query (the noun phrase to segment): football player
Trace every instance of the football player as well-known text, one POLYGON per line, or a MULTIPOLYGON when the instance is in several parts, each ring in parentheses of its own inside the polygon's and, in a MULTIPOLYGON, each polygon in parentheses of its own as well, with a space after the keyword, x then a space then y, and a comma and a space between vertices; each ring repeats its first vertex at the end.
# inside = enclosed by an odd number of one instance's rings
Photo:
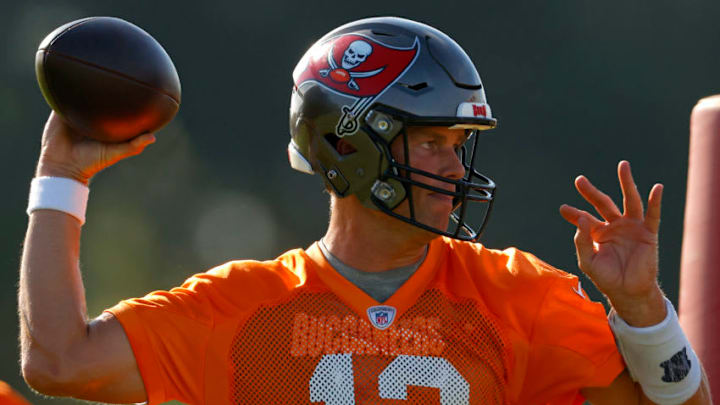
POLYGON ((155 137, 145 134, 126 144, 111 145, 78 139, 58 117, 52 114, 43 137, 43 147, 30 197, 30 221, 22 264, 20 290, 22 365, 25 379, 40 392, 108 402, 163 402, 174 399, 191 404, 321 403, 330 404, 432 403, 449 404, 577 404, 586 399, 595 404, 711 404, 701 365, 679 326, 675 311, 658 286, 657 240, 662 186, 651 189, 646 213, 626 161, 617 166, 623 197, 623 210, 582 176, 574 182, 581 195, 595 208, 600 217, 564 204, 560 214, 577 228, 575 239, 579 266, 608 298, 613 309, 608 319, 602 305, 588 300, 577 278, 517 249, 493 250, 476 243, 494 199, 495 183, 474 168, 479 133, 496 125, 476 68, 461 47, 441 31, 414 21, 385 17, 350 22, 327 34, 308 50, 293 72, 288 153, 292 168, 320 176, 331 195, 331 218, 326 235, 307 249, 295 249, 271 261, 233 261, 188 279, 181 287, 124 301, 88 322, 78 261, 79 243, 90 177, 106 166, 143 150, 155 137), (466 220, 475 206, 485 214, 478 225, 466 220))

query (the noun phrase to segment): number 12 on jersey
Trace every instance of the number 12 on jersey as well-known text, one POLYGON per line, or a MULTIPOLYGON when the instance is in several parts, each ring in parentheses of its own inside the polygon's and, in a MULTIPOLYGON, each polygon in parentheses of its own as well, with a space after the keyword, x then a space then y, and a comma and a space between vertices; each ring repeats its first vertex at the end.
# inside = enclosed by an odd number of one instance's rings
MULTIPOLYGON (((437 388, 440 390, 440 399, 441 405, 460 405, 469 404, 469 385, 453 365, 444 358, 425 356, 399 355, 382 372, 378 378, 378 388, 380 397, 386 399, 407 400, 407 385, 437 388)), ((318 363, 310 380, 310 402, 323 402, 327 405, 355 405, 353 365, 351 354, 333 354, 323 356, 318 363)))

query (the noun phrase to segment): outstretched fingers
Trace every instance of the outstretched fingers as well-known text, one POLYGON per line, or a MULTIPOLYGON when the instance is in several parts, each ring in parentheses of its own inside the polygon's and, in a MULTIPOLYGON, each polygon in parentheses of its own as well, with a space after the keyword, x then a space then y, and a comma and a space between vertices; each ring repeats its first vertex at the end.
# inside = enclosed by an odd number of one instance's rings
POLYGON ((610 197, 595 187, 586 177, 581 175, 576 178, 575 183, 576 188, 586 201, 588 201, 605 220, 609 222, 622 216, 618 208, 610 197))
POLYGON ((567 221, 573 225, 577 227, 579 226, 579 218, 584 217, 590 225, 591 230, 592 229, 603 224, 604 223, 593 216, 593 215, 588 212, 574 207, 566 204, 562 204, 559 210, 562 217, 567 221))
POLYGON ((627 217, 637 220, 642 220, 647 228, 653 233, 657 233, 659 229, 663 186, 660 184, 655 184, 651 190, 648 200, 647 212, 643 215, 643 202, 632 175, 629 162, 625 161, 621 161, 618 166, 618 175, 620 182, 624 199, 624 210, 627 217))
POLYGON ((591 235, 591 227, 590 222, 586 216, 581 216, 578 220, 577 230, 574 239, 576 250, 578 266, 581 270, 590 276, 589 272, 592 267, 590 265, 595 254, 595 249, 594 242, 591 235))
POLYGON ((625 161, 621 161, 618 165, 618 176, 623 196, 624 214, 628 217, 634 219, 643 219, 643 204, 642 199, 633 178, 629 162, 625 161))
POLYGON ((664 188, 662 184, 655 184, 650 192, 647 211, 644 222, 646 227, 652 232, 656 234, 658 233, 661 213, 661 204, 663 189, 664 188))
POLYGON ((574 239, 578 263, 578 267, 582 270, 587 273, 591 267, 590 264, 595 253, 594 241, 592 238, 592 230, 602 226, 604 223, 596 218, 591 214, 586 211, 578 209, 569 205, 563 204, 560 208, 560 214, 564 219, 577 227, 577 230, 574 239))

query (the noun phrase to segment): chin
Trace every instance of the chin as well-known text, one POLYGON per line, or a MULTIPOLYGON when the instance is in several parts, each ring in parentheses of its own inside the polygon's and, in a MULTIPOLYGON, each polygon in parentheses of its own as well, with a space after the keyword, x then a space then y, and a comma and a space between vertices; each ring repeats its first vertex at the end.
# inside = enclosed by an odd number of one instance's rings
MULTIPOLYGON (((448 228, 450 220, 448 216, 450 215, 446 216, 444 221, 436 219, 439 217, 436 217, 432 220, 418 220, 418 222, 442 231, 446 231, 448 228)), ((438 235, 434 233, 433 233, 433 235, 438 235)))
MULTIPOLYGON (((450 204, 443 204, 423 204, 421 209, 416 212, 416 221, 424 225, 443 231, 447 231, 450 221, 450 216, 454 207, 450 204)), ((439 235, 433 232, 425 230, 414 225, 395 219, 410 229, 420 237, 429 241, 438 237, 439 235)), ((409 211, 408 202, 404 201, 394 212, 409 217, 409 211)), ((421 206, 421 204, 416 204, 416 207, 421 206)))

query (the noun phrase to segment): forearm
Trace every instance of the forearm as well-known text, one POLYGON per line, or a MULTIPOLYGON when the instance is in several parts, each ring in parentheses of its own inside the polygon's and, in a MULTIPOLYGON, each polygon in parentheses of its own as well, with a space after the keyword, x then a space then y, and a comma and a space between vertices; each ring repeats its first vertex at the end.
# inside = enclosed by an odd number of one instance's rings
POLYGON ((664 298, 666 317, 656 324, 639 327, 631 326, 613 310, 609 316, 609 322, 615 336, 618 347, 626 363, 628 380, 631 375, 635 381, 634 389, 639 395, 628 395, 624 397, 641 398, 640 404, 710 404, 710 400, 707 379, 700 362, 679 324, 676 313, 671 303, 664 298))
POLYGON ((708 381, 707 376, 703 369, 702 377, 702 381, 700 386, 698 390, 684 405, 712 405, 713 403, 710 390, 710 386, 708 381))
POLYGON ((619 295, 607 296, 608 302, 619 316, 630 325, 636 327, 646 327, 660 323, 667 315, 665 300, 665 296, 656 281, 649 290, 645 294, 633 297, 619 295))
MULTIPOLYGON (((586 387, 581 390, 582 394, 588 402, 594 405, 614 405, 618 404, 633 405, 656 405, 657 403, 649 399, 644 393, 640 384, 632 380, 632 379, 626 368, 608 387, 586 387)), ((686 401, 680 405, 710 405, 713 403, 711 398, 709 386, 706 375, 703 370, 702 377, 702 381, 696 392, 686 401)))
POLYGON ((32 388, 49 395, 72 396, 106 402, 120 400, 134 402, 142 401, 146 396, 132 349, 121 325, 113 316, 106 314, 89 323, 79 264, 80 238, 88 191, 73 181, 87 185, 90 179, 99 171, 125 158, 136 155, 156 140, 152 134, 145 134, 123 143, 103 143, 86 138, 75 132, 56 113, 51 113, 43 133, 41 154, 35 174, 37 178, 50 177, 34 180, 28 207, 31 212, 23 253, 20 272, 19 300, 21 359, 23 375, 32 388))
POLYGON ((63 357, 70 351, 73 344, 87 337, 87 319, 84 292, 79 266, 79 252, 81 225, 77 219, 65 213, 51 210, 36 210, 30 217, 23 253, 20 274, 19 304, 21 335, 21 343, 23 370, 28 365, 33 368, 38 362, 50 367, 53 372, 63 374, 63 357))

